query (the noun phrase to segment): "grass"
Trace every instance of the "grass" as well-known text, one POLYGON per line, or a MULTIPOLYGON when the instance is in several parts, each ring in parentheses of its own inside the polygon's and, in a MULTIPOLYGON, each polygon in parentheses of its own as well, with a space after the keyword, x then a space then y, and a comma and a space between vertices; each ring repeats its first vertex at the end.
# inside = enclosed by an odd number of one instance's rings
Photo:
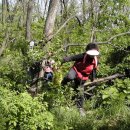
POLYGON ((79 113, 77 109, 73 105, 71 108, 67 107, 58 107, 53 109, 53 111, 52 111, 55 116, 55 130, 129 130, 130 128, 130 108, 122 101, 112 101, 112 103, 110 105, 100 106, 98 108, 94 108, 93 105, 93 103, 94 101, 87 100, 85 105, 86 115, 87 116, 82 117, 79 113))

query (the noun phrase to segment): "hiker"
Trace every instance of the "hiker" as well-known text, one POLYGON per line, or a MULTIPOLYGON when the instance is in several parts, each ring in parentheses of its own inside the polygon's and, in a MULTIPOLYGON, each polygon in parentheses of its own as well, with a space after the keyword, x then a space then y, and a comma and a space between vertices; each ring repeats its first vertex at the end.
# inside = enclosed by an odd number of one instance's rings
MULTIPOLYGON (((85 81, 91 79, 89 80, 93 81, 96 75, 97 63, 97 57, 99 54, 98 48, 96 44, 92 43, 89 43, 86 47, 86 49, 84 53, 76 55, 63 58, 63 59, 62 63, 73 61, 75 61, 74 65, 71 68, 68 73, 63 79, 61 83, 61 85, 65 85, 69 82, 73 80, 74 80, 75 84, 74 89, 74 91, 78 92, 77 88, 80 86, 83 90, 84 91, 84 88, 83 83, 84 85, 85 81)), ((83 93, 83 94, 75 98, 78 98, 76 102, 77 107, 82 109, 83 108, 84 96, 84 92, 83 93)))
POLYGON ((40 69, 41 63, 38 61, 35 62, 31 65, 32 66, 28 68, 28 72, 31 77, 31 79, 32 81, 38 78, 39 76, 40 69))
POLYGON ((45 66, 43 66, 44 74, 44 79, 47 81, 52 81, 53 77, 53 64, 55 63, 54 60, 46 60, 45 62, 45 66))
POLYGON ((53 77, 53 66, 55 62, 54 60, 50 58, 52 55, 52 53, 50 52, 48 52, 48 58, 44 58, 41 63, 42 70, 41 71, 39 77, 41 77, 46 81, 52 81, 53 77))
POLYGON ((46 58, 45 58, 40 61, 34 63, 28 70, 29 75, 31 76, 31 80, 30 87, 28 91, 29 91, 30 94, 34 96, 35 95, 43 90, 43 86, 47 86, 49 81, 50 83, 53 79, 53 65, 55 62, 54 60, 46 58))
POLYGON ((53 65, 55 62, 54 60, 50 58, 51 54, 49 52, 48 54, 48 58, 44 58, 40 61, 37 61, 32 64, 28 69, 28 73, 31 78, 32 82, 33 83, 38 82, 39 78, 40 79, 47 81, 52 81, 53 75, 53 65))

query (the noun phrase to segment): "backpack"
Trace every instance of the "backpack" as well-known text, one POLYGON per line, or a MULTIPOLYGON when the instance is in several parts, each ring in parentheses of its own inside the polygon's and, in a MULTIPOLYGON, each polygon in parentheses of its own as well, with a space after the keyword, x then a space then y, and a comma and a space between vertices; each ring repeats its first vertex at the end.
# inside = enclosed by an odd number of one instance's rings
POLYGON ((46 60, 45 62, 45 66, 43 67, 44 73, 44 74, 43 78, 47 81, 52 81, 53 77, 53 73, 52 64, 53 64, 55 63, 51 61, 53 60, 46 60))

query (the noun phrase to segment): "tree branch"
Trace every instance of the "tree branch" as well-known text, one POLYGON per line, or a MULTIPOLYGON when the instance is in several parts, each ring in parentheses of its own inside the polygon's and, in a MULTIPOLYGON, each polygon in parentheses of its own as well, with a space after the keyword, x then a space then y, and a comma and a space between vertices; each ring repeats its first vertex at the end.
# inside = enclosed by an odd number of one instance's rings
POLYGON ((111 80, 117 78, 126 77, 124 76, 126 75, 122 74, 116 73, 118 74, 114 74, 114 75, 103 78, 97 79, 92 82, 88 82, 84 84, 85 87, 89 86, 93 86, 86 90, 86 92, 87 92, 91 90, 92 90, 98 86, 94 86, 94 85, 98 85, 99 83, 106 82, 109 80, 111 80))
MULTIPOLYGON (((130 35, 130 32, 123 32, 125 33, 121 33, 114 36, 110 38, 106 41, 100 42, 93 42, 96 44, 107 44, 111 42, 111 41, 117 37, 119 37, 125 35, 130 35)), ((82 44, 78 43, 74 43, 72 44, 68 44, 64 46, 64 49, 68 48, 70 46, 86 46, 87 44, 88 43, 82 44)))
POLYGON ((97 44, 105 44, 109 43, 114 39, 117 37, 124 35, 126 35, 130 34, 130 32, 123 32, 125 33, 121 33, 114 36, 110 38, 106 41, 102 42, 94 42, 97 44))
POLYGON ((63 28, 64 28, 67 23, 73 18, 76 16, 73 16, 68 19, 67 20, 59 29, 52 37, 56 36, 62 29, 63 28))
POLYGON ((81 26, 81 22, 77 16, 73 16, 71 17, 65 21, 65 23, 59 28, 55 34, 53 34, 50 40, 58 34, 66 25, 71 19, 76 18, 79 24, 79 26, 81 26))

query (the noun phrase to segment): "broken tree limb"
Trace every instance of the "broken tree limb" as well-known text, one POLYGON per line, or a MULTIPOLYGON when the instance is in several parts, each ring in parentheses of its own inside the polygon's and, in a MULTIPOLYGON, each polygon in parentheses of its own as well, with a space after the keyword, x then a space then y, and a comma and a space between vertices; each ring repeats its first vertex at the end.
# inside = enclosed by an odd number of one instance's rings
POLYGON ((114 75, 103 78, 97 79, 92 82, 88 82, 84 84, 85 87, 89 86, 93 86, 86 90, 86 92, 87 92, 91 90, 92 90, 98 86, 94 86, 96 85, 100 84, 98 83, 106 82, 113 79, 117 78, 121 78, 126 76, 123 74, 122 74, 116 73, 118 74, 114 74, 114 75))

